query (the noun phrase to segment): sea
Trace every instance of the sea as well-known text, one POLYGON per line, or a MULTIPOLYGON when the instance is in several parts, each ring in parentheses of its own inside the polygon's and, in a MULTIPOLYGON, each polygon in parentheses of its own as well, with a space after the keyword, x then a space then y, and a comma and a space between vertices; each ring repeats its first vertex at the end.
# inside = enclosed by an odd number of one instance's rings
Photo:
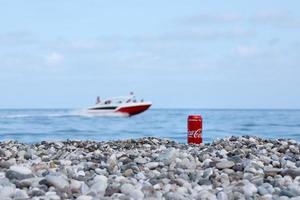
POLYGON ((107 116, 97 116, 88 114, 80 110, 74 109, 0 109, 0 141, 13 140, 24 143, 34 143, 44 141, 83 140, 90 140, 105 141, 112 140, 129 139, 145 137, 156 137, 174 140, 183 143, 187 143, 187 117, 190 115, 201 115, 203 119, 203 138, 205 143, 209 143, 216 139, 234 135, 235 136, 248 135, 275 139, 280 138, 293 139, 300 142, 300 110, 279 110, 261 109, 257 110, 239 109, 154 109, 154 108, 133 117, 107 116))

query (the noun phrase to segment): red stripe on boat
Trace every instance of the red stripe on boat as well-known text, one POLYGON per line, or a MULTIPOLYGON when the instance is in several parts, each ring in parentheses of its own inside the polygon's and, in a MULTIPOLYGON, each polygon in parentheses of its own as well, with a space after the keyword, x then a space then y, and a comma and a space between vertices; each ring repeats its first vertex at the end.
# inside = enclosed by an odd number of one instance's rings
POLYGON ((146 110, 152 105, 150 104, 146 105, 140 105, 134 106, 122 107, 115 111, 118 112, 126 113, 130 116, 138 114, 145 111, 146 110))

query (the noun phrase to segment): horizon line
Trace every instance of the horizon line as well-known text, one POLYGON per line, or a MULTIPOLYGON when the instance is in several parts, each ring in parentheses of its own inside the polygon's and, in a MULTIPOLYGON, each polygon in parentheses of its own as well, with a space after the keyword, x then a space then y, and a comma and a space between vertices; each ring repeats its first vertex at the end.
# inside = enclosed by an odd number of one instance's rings
MULTIPOLYGON (((300 108, 205 108, 187 107, 154 107, 156 108, 151 108, 148 110, 166 110, 171 109, 188 110, 194 109, 199 110, 300 110, 300 108)), ((86 108, 79 108, 57 107, 43 107, 45 108, 39 107, 31 107, 17 108, 19 107, 13 108, 12 107, 6 108, 1 108, 0 106, 0 110, 17 110, 15 109, 24 110, 51 110, 49 109, 57 110, 61 109, 76 110, 83 110, 86 108)))

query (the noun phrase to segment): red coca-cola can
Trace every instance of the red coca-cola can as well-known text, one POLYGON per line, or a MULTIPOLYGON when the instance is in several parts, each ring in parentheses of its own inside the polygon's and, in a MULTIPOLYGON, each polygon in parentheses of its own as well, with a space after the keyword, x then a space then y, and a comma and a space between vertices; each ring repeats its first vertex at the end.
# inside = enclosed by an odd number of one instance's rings
POLYGON ((198 144, 202 143, 202 117, 199 115, 191 115, 189 116, 188 117, 187 123, 188 133, 188 139, 187 137, 188 144, 198 144))

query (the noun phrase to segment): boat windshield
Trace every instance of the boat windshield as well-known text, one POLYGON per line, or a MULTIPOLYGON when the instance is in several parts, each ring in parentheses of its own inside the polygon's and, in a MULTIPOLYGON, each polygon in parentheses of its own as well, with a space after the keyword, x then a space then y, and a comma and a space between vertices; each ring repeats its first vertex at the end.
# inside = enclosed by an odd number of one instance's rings
POLYGON ((136 102, 135 96, 125 96, 123 97, 118 97, 107 99, 101 102, 101 104, 120 104, 132 102, 136 102))

